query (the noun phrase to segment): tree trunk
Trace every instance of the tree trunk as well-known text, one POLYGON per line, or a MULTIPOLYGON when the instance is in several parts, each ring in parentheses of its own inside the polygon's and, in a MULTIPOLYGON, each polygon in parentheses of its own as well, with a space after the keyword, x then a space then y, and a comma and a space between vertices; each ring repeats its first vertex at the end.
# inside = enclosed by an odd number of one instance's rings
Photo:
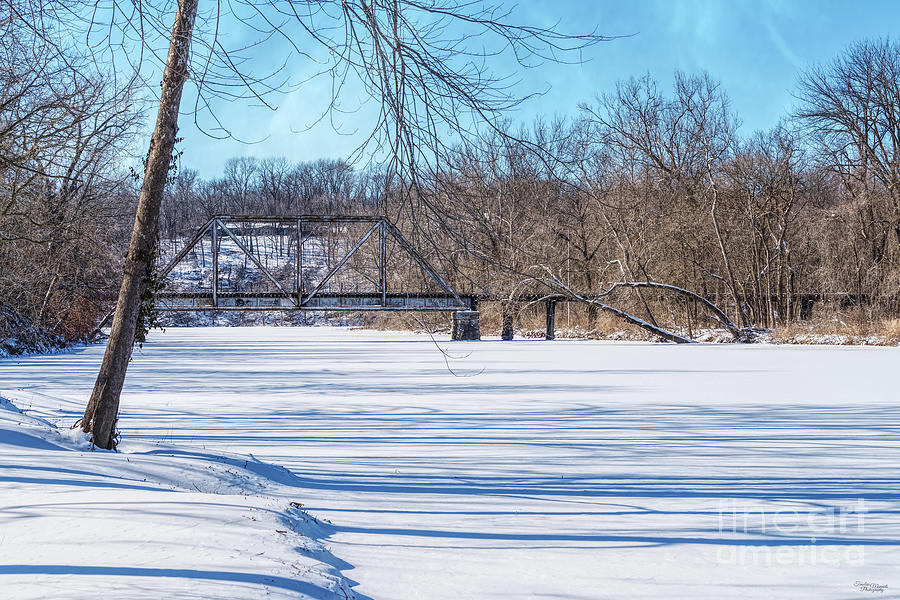
POLYGON ((191 38, 199 0, 179 0, 162 83, 158 116, 151 142, 132 235, 125 263, 123 278, 112 324, 110 337, 93 392, 81 422, 83 430, 91 434, 93 443, 99 448, 112 449, 115 444, 115 432, 120 396, 133 347, 142 300, 150 280, 156 246, 160 207, 176 137, 178 116, 183 86, 188 76, 188 62, 191 38))

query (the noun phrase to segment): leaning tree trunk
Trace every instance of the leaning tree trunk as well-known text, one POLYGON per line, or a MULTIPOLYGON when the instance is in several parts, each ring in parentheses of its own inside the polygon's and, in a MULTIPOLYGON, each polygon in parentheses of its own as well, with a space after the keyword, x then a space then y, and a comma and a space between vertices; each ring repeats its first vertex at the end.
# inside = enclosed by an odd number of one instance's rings
POLYGON ((125 262, 124 273, 104 359, 91 397, 81 422, 85 432, 91 433, 93 442, 98 448, 113 449, 120 396, 134 343, 142 299, 148 288, 155 252, 161 201, 175 142, 178 116, 183 86, 188 76, 188 62, 191 38, 199 0, 179 0, 163 77, 157 121, 151 141, 131 239, 125 262))

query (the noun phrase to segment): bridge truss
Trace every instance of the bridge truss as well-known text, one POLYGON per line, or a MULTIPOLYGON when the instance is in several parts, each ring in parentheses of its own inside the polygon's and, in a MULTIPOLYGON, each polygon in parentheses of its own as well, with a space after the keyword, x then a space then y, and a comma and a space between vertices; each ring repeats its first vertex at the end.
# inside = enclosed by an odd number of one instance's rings
POLYGON ((167 248, 174 254, 159 274, 163 288, 156 296, 156 309, 166 311, 466 311, 476 308, 477 297, 457 294, 387 217, 376 216, 251 216, 221 215, 210 218, 181 249, 167 248), (423 288, 410 291, 411 284, 423 288))

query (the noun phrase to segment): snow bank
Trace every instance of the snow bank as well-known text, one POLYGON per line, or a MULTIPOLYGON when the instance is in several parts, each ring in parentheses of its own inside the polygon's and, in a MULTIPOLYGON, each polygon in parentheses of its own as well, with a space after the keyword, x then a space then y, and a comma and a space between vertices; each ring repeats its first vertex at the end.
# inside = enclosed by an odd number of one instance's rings
POLYGON ((317 539, 328 535, 328 525, 314 519, 285 500, 265 495, 291 476, 287 471, 244 456, 192 451, 153 444, 129 444, 124 452, 91 451, 90 442, 80 429, 59 429, 47 420, 23 412, 6 398, 0 398, 0 455, 4 456, 0 479, 0 594, 4 599, 116 597, 135 598, 353 598, 349 583, 339 572, 346 566, 328 553, 317 539))

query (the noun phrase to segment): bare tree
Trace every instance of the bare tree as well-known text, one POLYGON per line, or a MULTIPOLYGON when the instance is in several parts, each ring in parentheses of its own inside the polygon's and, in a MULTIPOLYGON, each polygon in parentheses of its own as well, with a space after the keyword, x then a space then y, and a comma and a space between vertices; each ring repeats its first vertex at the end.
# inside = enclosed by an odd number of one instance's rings
POLYGON ((95 387, 82 419, 82 428, 91 434, 93 443, 102 448, 112 449, 115 444, 115 427, 118 416, 119 400, 138 327, 144 327, 140 321, 142 303, 149 292, 157 241, 159 212, 176 138, 178 115, 183 87, 187 77, 192 34, 199 0, 181 0, 178 7, 164 72, 157 119, 146 164, 131 240, 125 262, 124 274, 112 323, 110 336, 95 387))
POLYGON ((890 39, 856 42, 830 64, 811 68, 800 77, 798 97, 803 103, 797 115, 803 121, 818 143, 819 150, 827 157, 827 162, 853 196, 863 198, 885 195, 891 208, 889 228, 900 245, 900 44, 890 39))
POLYGON ((129 82, 120 85, 94 68, 84 56, 66 51, 39 37, 24 22, 9 19, 11 2, 0 3, 0 19, 4 24, 0 42, 0 253, 0 339, 12 324, 11 339, 29 340, 28 344, 82 339, 94 328, 104 293, 111 287, 121 256, 120 216, 133 208, 132 187, 115 157, 126 155, 139 121, 139 111, 129 82))
POLYGON ((900 260, 900 45, 895 39, 863 40, 852 45, 832 62, 810 68, 800 78, 798 96, 802 104, 796 115, 812 140, 821 165, 840 182, 839 202, 825 213, 830 227, 822 231, 832 251, 824 277, 833 282, 841 281, 838 293, 852 294, 858 303, 864 301, 871 306, 886 301, 888 305, 900 303, 898 264, 900 260), (844 237, 843 243, 833 236, 844 237), (844 247, 837 251, 835 245, 844 247))

